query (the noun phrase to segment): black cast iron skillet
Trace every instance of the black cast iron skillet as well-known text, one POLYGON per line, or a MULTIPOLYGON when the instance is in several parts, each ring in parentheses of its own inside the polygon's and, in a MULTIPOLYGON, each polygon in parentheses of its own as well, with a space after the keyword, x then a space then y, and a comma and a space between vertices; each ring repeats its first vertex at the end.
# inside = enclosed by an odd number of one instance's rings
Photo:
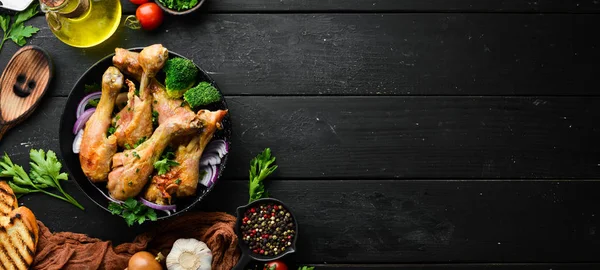
MULTIPOLYGON (((72 153, 72 145, 75 135, 71 132, 76 119, 75 113, 79 102, 86 94, 84 90, 86 84, 101 83, 102 75, 110 65, 112 67, 112 58, 115 54, 111 54, 102 59, 89 68, 80 78, 74 86, 70 93, 60 119, 59 134, 60 151, 68 172, 88 198, 105 210, 111 212, 107 209, 109 201, 100 192, 97 187, 107 194, 105 183, 94 185, 84 174, 81 169, 78 154, 72 153)), ((207 193, 211 191, 215 184, 210 187, 206 188, 199 184, 196 196, 185 198, 178 198, 176 203, 177 207, 177 212, 169 216, 162 211, 156 211, 159 219, 163 219, 177 215, 191 209, 203 199, 207 193)), ((222 123, 223 129, 215 133, 214 139, 225 139, 228 143, 231 137, 231 123, 229 112, 222 123)), ((212 83, 215 88, 219 89, 214 80, 201 68, 197 66, 200 71, 198 77, 198 81, 206 81, 212 83)), ((215 110, 228 108, 226 101, 222 98, 221 102, 209 105, 203 109, 215 110)), ((221 177, 224 168, 227 161, 228 155, 225 155, 221 163, 218 167, 219 174, 216 181, 221 177)), ((178 57, 186 58, 179 54, 169 51, 169 58, 178 57)), ((131 51, 140 51, 144 48, 132 48, 131 51)), ((162 82, 161 74, 159 74, 156 78, 162 82)), ((126 78, 133 79, 125 73, 126 78)))
POLYGON ((265 262, 279 259, 288 254, 294 253, 296 249, 296 243, 298 236, 298 225, 297 220, 289 207, 279 200, 272 198, 264 198, 252 202, 244 206, 237 207, 237 218, 235 228, 236 234, 238 238, 238 245, 240 248, 242 254, 239 261, 233 269, 234 270, 241 270, 252 260, 265 262), (270 203, 281 204, 290 214, 294 222, 295 234, 290 247, 289 247, 283 252, 275 256, 267 256, 256 254, 250 250, 247 244, 243 241, 241 229, 242 220, 247 209, 262 204, 267 204, 270 203))

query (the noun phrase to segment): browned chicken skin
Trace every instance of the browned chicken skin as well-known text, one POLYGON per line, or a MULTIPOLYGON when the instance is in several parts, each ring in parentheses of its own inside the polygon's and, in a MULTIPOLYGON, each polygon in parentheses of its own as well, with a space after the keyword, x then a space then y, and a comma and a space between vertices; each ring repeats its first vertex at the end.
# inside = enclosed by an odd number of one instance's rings
POLYGON ((158 176, 154 176, 151 183, 144 196, 146 200, 160 204, 170 204, 171 195, 175 194, 179 197, 191 196, 196 193, 200 170, 199 163, 201 157, 204 149, 213 136, 216 130, 221 128, 220 123, 227 114, 227 110, 221 110, 213 112, 205 110, 202 110, 197 113, 201 120, 203 127, 202 131, 200 135, 194 135, 185 143, 180 144, 175 153, 175 161, 180 164, 172 168, 168 173, 158 176))
MULTIPOLYGON (((181 110, 191 111, 188 105, 181 99, 172 99, 168 97, 164 86, 154 79, 150 80, 149 87, 154 99, 153 109, 158 112, 158 123, 160 124, 166 121, 167 119, 181 110)), ((139 53, 133 52, 123 49, 116 49, 113 59, 113 64, 122 70, 123 70, 129 75, 139 80, 141 77, 143 71, 138 61, 139 53)))
POLYGON ((126 150, 113 156, 113 169, 108 176, 108 189, 111 196, 116 199, 123 200, 136 196, 143 188, 146 184, 154 169, 153 165, 173 138, 190 134, 198 131, 203 126, 198 116, 192 113, 182 113, 172 117, 169 121, 158 127, 154 132, 150 138, 136 148, 131 150, 126 150))
MULTIPOLYGON (((150 80, 161 70, 168 58, 168 51, 162 45, 158 44, 144 48, 141 53, 137 55, 138 60, 137 62, 140 66, 142 71, 140 84, 139 95, 136 95, 135 86, 132 81, 126 80, 129 88, 127 105, 122 109, 116 117, 116 132, 117 142, 119 146, 128 148, 147 139, 151 135, 153 130, 152 121, 152 100, 151 89, 149 85, 150 80)), ((129 63, 135 63, 135 60, 125 59, 129 63)))
POLYGON ((117 149, 116 137, 113 135, 107 137, 107 133, 111 123, 111 116, 115 103, 116 98, 123 85, 123 75, 116 67, 109 67, 104 74, 102 78, 102 92, 100 100, 94 113, 86 124, 83 135, 79 156, 82 169, 85 175, 93 182, 102 182, 106 180, 110 170, 111 160, 117 149))

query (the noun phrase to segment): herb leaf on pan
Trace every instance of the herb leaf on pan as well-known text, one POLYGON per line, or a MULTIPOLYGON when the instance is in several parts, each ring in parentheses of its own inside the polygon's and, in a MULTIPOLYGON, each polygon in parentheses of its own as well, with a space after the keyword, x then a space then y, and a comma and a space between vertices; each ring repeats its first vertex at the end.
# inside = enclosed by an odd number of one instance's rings
POLYGON ((180 164, 174 160, 175 155, 174 152, 167 150, 161 155, 160 159, 153 164, 155 169, 158 171, 157 175, 163 175, 169 171, 171 167, 177 166, 180 164))
POLYGON ((276 159, 273 155, 272 157, 270 148, 266 148, 263 152, 256 156, 251 162, 249 174, 249 193, 250 197, 249 202, 251 202, 261 198, 265 198, 269 196, 267 191, 265 189, 263 181, 267 176, 271 174, 276 170, 278 166, 273 164, 276 159))
POLYGON ((124 218, 128 226, 131 226, 135 223, 141 224, 147 220, 155 221, 157 220, 157 216, 155 211, 138 201, 132 198, 129 198, 121 204, 113 202, 110 202, 108 206, 109 211, 114 215, 118 215, 124 218))

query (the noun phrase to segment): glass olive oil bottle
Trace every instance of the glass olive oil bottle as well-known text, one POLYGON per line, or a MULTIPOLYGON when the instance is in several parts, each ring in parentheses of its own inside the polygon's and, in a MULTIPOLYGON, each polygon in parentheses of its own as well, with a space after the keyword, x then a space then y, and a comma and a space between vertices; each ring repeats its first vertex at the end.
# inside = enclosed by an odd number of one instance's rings
POLYGON ((115 32, 119 25, 122 13, 120 0, 40 0, 42 9, 46 14, 46 19, 49 27, 56 37, 66 44, 76 47, 91 47, 99 44, 107 39, 115 32))

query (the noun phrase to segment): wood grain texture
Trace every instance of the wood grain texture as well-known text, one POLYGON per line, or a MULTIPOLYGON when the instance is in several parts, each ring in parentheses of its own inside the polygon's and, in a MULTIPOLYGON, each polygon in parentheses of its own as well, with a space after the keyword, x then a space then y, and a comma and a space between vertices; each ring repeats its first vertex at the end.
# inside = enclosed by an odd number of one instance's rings
POLYGON ((47 90, 53 75, 53 67, 47 54, 38 47, 31 46, 27 46, 20 49, 13 55, 4 69, 0 78, 0 139, 10 129, 30 115, 37 107, 47 90))
MULTIPOLYGON (((281 168, 273 177, 283 179, 410 179, 414 178, 427 179, 553 178, 593 178, 600 175, 599 148, 600 129, 595 120, 600 113, 600 98, 521 98, 497 97, 476 98, 458 97, 229 97, 227 99, 233 123, 232 150, 224 177, 231 179, 246 179, 249 161, 265 147, 271 147, 281 168)), ((27 121, 6 135, 3 143, 11 148, 7 149, 19 162, 27 162, 27 152, 25 146, 44 149, 57 147, 58 124, 66 98, 48 98, 42 105, 41 114, 35 114, 27 121)))
MULTIPOLYGON (((493 95, 600 95, 600 63, 594 60, 600 58, 600 41, 588 33, 595 31, 591 26, 600 24, 600 15, 462 14, 210 14, 199 18, 168 18, 159 31, 143 32, 121 28, 105 45, 91 49, 76 49, 63 44, 52 35, 41 17, 33 19, 32 24, 42 29, 30 41, 49 50, 58 67, 57 77, 61 84, 51 90, 51 94, 65 96, 82 73, 96 61, 113 52, 116 46, 133 47, 162 43, 168 48, 192 58, 211 74, 226 95, 493 95)), ((0 65, 4 64, 16 49, 13 44, 8 43, 0 57, 0 65)))
MULTIPOLYGON (((346 12, 350 11, 379 12, 505 12, 599 12, 600 4, 593 0, 573 1, 550 0, 546 1, 533 1, 511 0, 506 1, 450 0, 333 0, 326 1, 312 0, 287 0, 283 1, 277 0, 213 0, 206 3, 199 11, 189 16, 203 16, 203 12, 346 12)), ((124 13, 134 14, 136 6, 126 0, 122 0, 124 13)))
MULTIPOLYGON (((298 218, 300 228, 297 253, 286 258, 290 261, 305 264, 368 263, 459 263, 544 262, 551 263, 596 261, 600 242, 597 232, 600 217, 596 205, 600 204, 597 194, 600 182, 596 181, 391 181, 387 180, 367 181, 351 181, 271 180, 267 187, 273 197, 284 200, 298 218)), ((19 201, 32 209, 38 218, 54 231, 86 232, 90 235, 118 243, 132 240, 135 235, 149 227, 129 229, 121 218, 114 216, 94 205, 69 181, 65 185, 70 193, 87 208, 85 212, 49 197, 35 194, 26 196, 19 201)), ((236 207, 247 203, 247 181, 232 181, 224 178, 200 206, 200 210, 234 212, 236 207)), ((499 267, 494 269, 524 269, 516 267, 499 267)))

